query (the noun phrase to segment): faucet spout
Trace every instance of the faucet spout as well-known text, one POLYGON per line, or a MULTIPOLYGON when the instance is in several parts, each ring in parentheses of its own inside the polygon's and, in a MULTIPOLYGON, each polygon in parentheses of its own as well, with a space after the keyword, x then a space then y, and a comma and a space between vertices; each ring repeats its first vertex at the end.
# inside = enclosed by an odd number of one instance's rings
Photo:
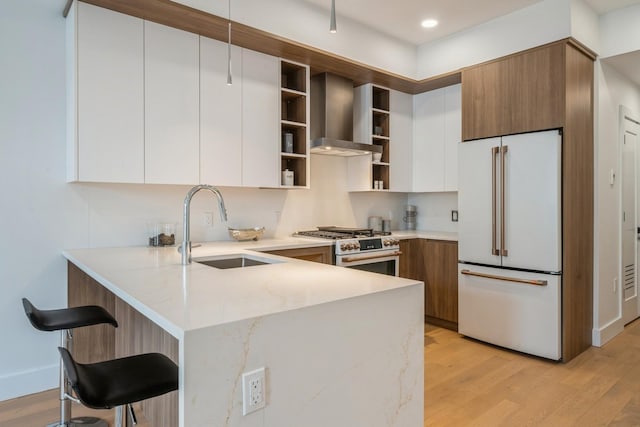
POLYGON ((179 249, 182 255, 182 265, 187 265, 191 263, 191 252, 190 229, 190 205, 193 197, 199 190, 208 190, 217 198, 221 219, 226 222, 227 220, 227 213, 223 197, 218 189, 210 185, 197 185, 190 189, 184 200, 183 211, 183 242, 179 249))

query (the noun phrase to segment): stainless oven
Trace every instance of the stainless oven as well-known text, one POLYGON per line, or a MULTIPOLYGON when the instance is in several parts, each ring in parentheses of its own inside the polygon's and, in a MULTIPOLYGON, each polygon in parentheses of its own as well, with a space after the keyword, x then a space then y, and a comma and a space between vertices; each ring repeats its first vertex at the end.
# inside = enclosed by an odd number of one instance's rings
POLYGON ((351 268, 393 276, 399 276, 399 257, 401 253, 399 249, 399 241, 392 237, 388 236, 386 237, 360 238, 343 240, 336 242, 335 253, 335 265, 344 267, 351 268))

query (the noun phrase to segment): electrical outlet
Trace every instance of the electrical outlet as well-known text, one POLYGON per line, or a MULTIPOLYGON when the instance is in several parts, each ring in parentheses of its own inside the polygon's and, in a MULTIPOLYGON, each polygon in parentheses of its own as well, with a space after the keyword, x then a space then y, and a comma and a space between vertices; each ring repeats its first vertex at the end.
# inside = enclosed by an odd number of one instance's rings
POLYGON ((458 222, 458 211, 456 210, 452 210, 451 213, 451 221, 454 222, 458 222))
POLYGON ((266 389, 265 368, 263 367, 258 369, 248 372, 242 374, 243 406, 243 415, 246 415, 257 410, 264 408, 266 404, 266 389))
POLYGON ((213 226, 213 212, 204 212, 203 217, 203 225, 208 226, 213 226))

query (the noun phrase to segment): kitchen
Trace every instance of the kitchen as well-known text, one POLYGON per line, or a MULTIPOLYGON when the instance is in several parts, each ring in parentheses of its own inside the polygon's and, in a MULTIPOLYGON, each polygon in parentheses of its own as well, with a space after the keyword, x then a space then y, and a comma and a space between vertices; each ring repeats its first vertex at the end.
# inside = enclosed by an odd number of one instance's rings
MULTIPOLYGON (((15 325, 13 330, 7 332, 7 340, 14 340, 21 336, 33 336, 25 345, 31 350, 21 354, 3 355, 3 367, 13 366, 6 375, 29 371, 35 366, 49 365, 55 369, 54 364, 38 362, 42 354, 55 347, 55 338, 36 335, 24 324, 20 307, 10 303, 31 292, 39 292, 54 306, 63 306, 64 265, 59 255, 62 248, 140 245, 146 237, 145 223, 150 220, 179 219, 182 200, 186 191, 184 186, 159 186, 91 184, 65 184, 64 127, 64 41, 59 29, 62 23, 43 16, 43 26, 56 35, 40 51, 30 44, 10 48, 37 52, 43 64, 58 63, 46 78, 24 80, 33 73, 35 57, 25 57, 25 71, 17 75, 12 84, 23 82, 21 88, 30 88, 32 97, 17 97, 14 107, 3 116, 17 125, 15 131, 2 141, 16 138, 24 143, 3 147, 3 159, 15 159, 16 166, 3 167, 3 182, 16 182, 15 187, 8 188, 7 206, 3 211, 16 213, 21 218, 11 216, 7 226, 7 242, 14 242, 5 260, 22 267, 11 271, 3 268, 7 297, 2 312, 6 319, 5 324, 15 325), (46 260, 45 269, 31 272, 31 261, 36 258, 46 260), (40 125, 34 128, 28 124, 33 117, 38 117, 40 125), (43 145, 33 150, 30 140, 41 140, 43 145), (25 265, 24 254, 28 254, 29 260, 25 265), (57 141, 55 145, 48 143, 53 139, 57 141)), ((455 225, 450 220, 450 211, 458 208, 455 194, 348 193, 346 186, 348 172, 344 161, 313 155, 312 171, 319 171, 320 175, 311 174, 311 189, 307 191, 290 191, 235 188, 223 192, 235 226, 255 225, 257 221, 278 235, 287 235, 295 231, 330 223, 348 226, 364 226, 368 216, 381 215, 392 219, 394 229, 401 228, 404 204, 418 205, 418 227, 454 231, 455 225), (255 206, 261 206, 260 215, 255 214, 255 206)), ((215 217, 213 228, 204 227, 194 220, 194 235, 203 240, 227 239, 226 230, 215 217)), ((615 159, 603 148, 600 158, 602 174, 615 167, 615 159)), ((194 201, 194 218, 200 218, 202 212, 211 211, 208 199, 194 201)), ((612 192, 607 185, 601 193, 601 201, 612 192)), ((607 319, 603 318, 596 325, 605 327, 607 319)), ((28 13, 43 13, 34 6, 28 13)), ((3 28, 20 25, 19 20, 3 28)), ((28 39, 19 38, 20 43, 27 43, 28 39)))

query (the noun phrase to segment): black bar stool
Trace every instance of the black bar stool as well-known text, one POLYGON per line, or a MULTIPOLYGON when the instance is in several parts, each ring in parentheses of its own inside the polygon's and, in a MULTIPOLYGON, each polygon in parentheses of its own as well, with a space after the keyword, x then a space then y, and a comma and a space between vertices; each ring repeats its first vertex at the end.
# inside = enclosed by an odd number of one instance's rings
POLYGON ((116 414, 115 427, 123 427, 128 426, 129 416, 135 426, 136 421, 131 404, 139 401, 158 396, 178 389, 178 366, 162 353, 148 353, 89 364, 80 364, 75 361, 67 349, 60 347, 59 351, 71 385, 81 403, 91 408, 98 409, 107 409, 116 408, 116 414))
MULTIPOLYGON (((32 325, 37 329, 43 331, 60 331, 61 335, 60 343, 61 347, 72 351, 73 345, 73 328, 102 324, 110 324, 116 328, 119 324, 105 309, 99 306, 85 306, 51 310, 40 310, 33 306, 27 298, 23 298, 22 301, 25 312, 32 325)), ((103 420, 93 417, 79 417, 71 420, 71 401, 75 400, 70 393, 69 382, 65 374, 65 370, 61 359, 60 366, 60 421, 48 425, 48 427, 60 426, 69 427, 81 426, 88 427, 107 427, 107 423, 103 420)))

